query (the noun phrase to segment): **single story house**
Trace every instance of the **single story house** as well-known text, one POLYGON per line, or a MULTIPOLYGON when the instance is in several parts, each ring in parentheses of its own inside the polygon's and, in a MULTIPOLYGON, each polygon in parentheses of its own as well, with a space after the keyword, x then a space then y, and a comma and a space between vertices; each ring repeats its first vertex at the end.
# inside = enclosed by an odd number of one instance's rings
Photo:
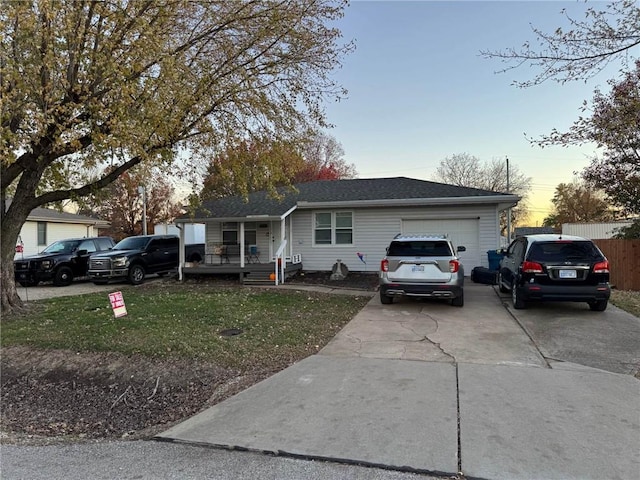
MULTIPOLYGON (((243 269, 251 262, 269 263, 274 262, 299 264, 305 271, 330 271, 339 259, 351 271, 376 272, 390 242, 396 234, 446 234, 456 246, 465 246, 467 250, 460 255, 467 276, 474 266, 488 266, 487 252, 500 246, 499 212, 516 205, 520 196, 403 177, 314 181, 295 185, 295 189, 279 189, 280 198, 274 198, 263 191, 250 194, 246 200, 241 197, 229 197, 206 202, 192 215, 175 219, 176 225, 183 231, 186 224, 201 223, 205 225, 205 266, 234 261, 227 256, 223 258, 225 246, 235 245, 233 252, 238 254, 237 262, 243 269)), ((181 270, 186 266, 182 257, 181 270)))
POLYGON ((110 222, 90 217, 38 207, 31 212, 22 227, 18 240, 18 245, 22 245, 23 253, 16 253, 15 258, 39 253, 48 245, 56 241, 68 238, 77 238, 99 236, 99 230, 110 227, 110 222))

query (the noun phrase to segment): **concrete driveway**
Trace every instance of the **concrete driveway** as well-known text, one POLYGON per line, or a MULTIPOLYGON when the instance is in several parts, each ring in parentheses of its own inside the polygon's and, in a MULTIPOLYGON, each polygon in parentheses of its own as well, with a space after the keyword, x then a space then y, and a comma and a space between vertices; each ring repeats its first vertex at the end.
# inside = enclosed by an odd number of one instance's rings
MULTIPOLYGON (((465 287, 465 308, 455 308, 445 303, 407 300, 391 305, 381 305, 376 296, 322 351, 157 436, 161 440, 252 451, 311 459, 321 459, 439 475, 463 474, 470 478, 515 480, 522 479, 636 479, 640 470, 640 382, 631 376, 612 373, 567 362, 548 362, 529 332, 514 319, 492 287, 472 284, 465 287)), ((528 315, 533 323, 534 309, 528 315)))
POLYGON ((549 361, 569 362, 622 374, 637 375, 640 370, 640 322, 638 318, 610 304, 605 312, 592 312, 585 303, 548 302, 532 303, 524 310, 514 310, 508 294, 500 294, 501 299, 512 315, 533 340, 540 351, 549 361))

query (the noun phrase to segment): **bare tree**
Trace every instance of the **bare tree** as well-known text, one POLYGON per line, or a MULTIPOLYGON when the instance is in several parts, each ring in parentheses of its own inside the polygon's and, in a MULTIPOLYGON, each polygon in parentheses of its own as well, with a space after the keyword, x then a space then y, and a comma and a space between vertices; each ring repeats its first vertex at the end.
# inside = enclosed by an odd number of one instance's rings
MULTIPOLYGON (((521 201, 512 211, 511 223, 515 225, 523 222, 528 218, 527 198, 531 185, 531 178, 520 172, 517 166, 511 164, 507 181, 507 160, 495 159, 482 163, 479 158, 466 153, 461 153, 447 157, 441 161, 433 177, 434 180, 453 185, 469 187, 505 193, 513 193, 522 197, 521 201)), ((501 228, 505 234, 507 225, 506 212, 501 217, 501 228)))

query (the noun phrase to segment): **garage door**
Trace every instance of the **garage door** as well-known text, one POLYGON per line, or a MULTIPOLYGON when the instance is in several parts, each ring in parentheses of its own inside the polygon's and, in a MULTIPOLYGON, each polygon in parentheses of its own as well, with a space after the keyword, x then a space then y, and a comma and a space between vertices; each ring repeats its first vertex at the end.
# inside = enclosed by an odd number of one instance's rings
POLYGON ((479 221, 476 219, 463 219, 415 220, 402 220, 402 232, 405 234, 428 234, 447 235, 455 247, 460 246, 466 246, 466 251, 459 254, 460 259, 465 269, 465 275, 469 276, 474 266, 482 265, 479 244, 479 221))

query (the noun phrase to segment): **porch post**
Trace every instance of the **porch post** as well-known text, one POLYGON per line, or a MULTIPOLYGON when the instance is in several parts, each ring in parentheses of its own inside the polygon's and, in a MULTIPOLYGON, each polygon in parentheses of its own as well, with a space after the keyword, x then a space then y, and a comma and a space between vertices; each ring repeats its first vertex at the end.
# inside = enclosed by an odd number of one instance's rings
MULTIPOLYGON (((287 251, 286 247, 282 252, 283 256, 281 264, 281 280, 283 284, 284 282, 286 263, 286 249, 287 251)), ((285 240, 286 234, 286 217, 281 220, 280 244, 281 245, 285 240)))
POLYGON ((245 224, 243 220, 241 223, 240 221, 240 253, 239 251, 240 257, 240 264, 241 268, 244 268, 245 264, 245 254, 244 256, 245 248, 245 224))
POLYGON ((185 257, 185 235, 184 228, 185 224, 180 225, 176 224, 179 231, 179 248, 178 255, 179 253, 178 272, 178 277, 179 281, 183 281, 183 270, 186 258, 185 257))

